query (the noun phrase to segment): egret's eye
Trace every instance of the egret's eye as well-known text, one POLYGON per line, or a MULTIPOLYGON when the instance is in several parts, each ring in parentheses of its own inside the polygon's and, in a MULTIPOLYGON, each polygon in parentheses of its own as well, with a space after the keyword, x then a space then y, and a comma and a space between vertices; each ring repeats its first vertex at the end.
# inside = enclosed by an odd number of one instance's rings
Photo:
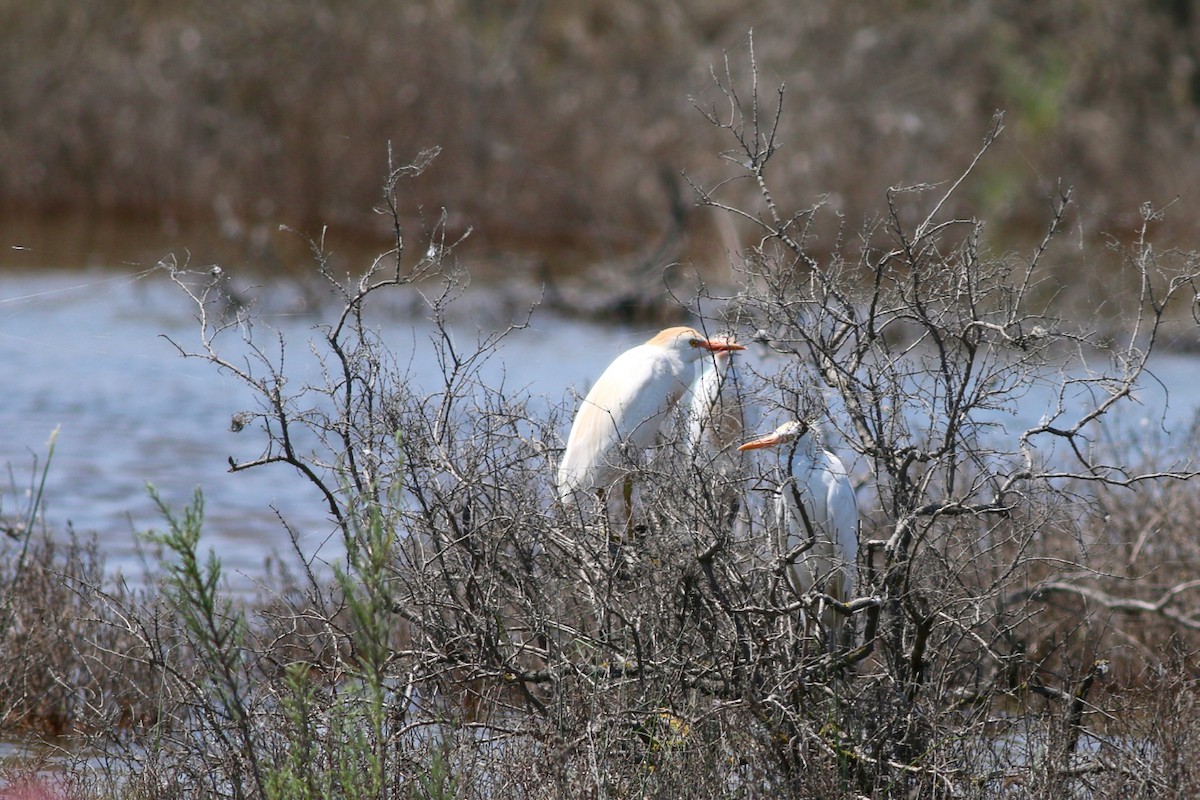
POLYGON ((700 345, 700 339, 692 338, 688 340, 691 347, 696 347, 700 345))

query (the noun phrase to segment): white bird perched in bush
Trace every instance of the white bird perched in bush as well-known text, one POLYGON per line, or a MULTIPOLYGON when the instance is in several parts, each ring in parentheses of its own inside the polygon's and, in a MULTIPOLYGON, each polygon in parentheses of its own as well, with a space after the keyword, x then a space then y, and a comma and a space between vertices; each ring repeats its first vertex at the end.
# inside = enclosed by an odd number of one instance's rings
MULTIPOLYGON (((695 362, 705 353, 722 353, 746 348, 720 338, 709 339, 690 327, 672 327, 662 331, 646 342, 619 355, 602 374, 585 398, 574 420, 557 476, 558 492, 564 503, 571 504, 579 491, 605 493, 616 481, 627 477, 636 459, 653 444, 667 414, 678 402, 691 383, 695 362)), ((630 514, 631 482, 626 478, 624 488, 627 521, 630 514)))
MULTIPOLYGON (((794 420, 781 425, 768 435, 741 445, 739 451, 777 447, 787 457, 785 479, 775 492, 775 516, 782 551, 791 557, 786 574, 793 589, 800 595, 816 588, 840 602, 845 602, 856 581, 856 563, 858 544, 859 513, 853 486, 843 462, 821 446, 819 427, 800 420, 794 420)), ((835 635, 840 630, 843 616, 826 607, 821 613, 822 624, 835 635)))

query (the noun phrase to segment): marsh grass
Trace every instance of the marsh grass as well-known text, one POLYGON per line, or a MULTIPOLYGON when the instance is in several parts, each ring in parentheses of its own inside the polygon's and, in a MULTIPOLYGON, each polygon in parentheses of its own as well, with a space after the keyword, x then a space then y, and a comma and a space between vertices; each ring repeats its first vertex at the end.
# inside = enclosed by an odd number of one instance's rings
MULTIPOLYGON (((677 171, 714 167, 723 140, 697 125, 695 107, 724 102, 705 87, 726 49, 740 57, 753 27, 764 72, 787 84, 794 104, 776 166, 781 202, 799 208, 827 194, 842 220, 874 218, 882 186, 945 180, 973 148, 968 132, 999 107, 1012 113, 1010 140, 957 200, 960 215, 981 214, 1006 249, 1041 236, 1041 197, 1060 174, 1079 187, 1087 213, 1078 220, 1083 252, 1063 256, 1056 289, 1089 280, 1090 299, 1105 297, 1097 236, 1135 237, 1139 202, 1164 202, 1198 181, 1191 153, 1200 112, 1194 30, 1187 4, 1111 0, 1101 11, 990 0, 967 8, 881 0, 805 12, 779 0, 751 0, 740 4, 695 0, 658 5, 636 0, 591 0, 560 7, 524 1, 486 7, 466 2, 364 0, 315 10, 295 0, 120 2, 102 9, 62 0, 8 6, 2 60, 17 67, 0 75, 0 94, 6 98, 6 148, 0 154, 3 240, 29 245, 22 259, 91 264, 96 258, 150 263, 185 241, 202 260, 306 273, 307 254, 279 225, 314 234, 328 224, 341 255, 356 247, 351 234, 370 236, 369 255, 390 241, 389 221, 372 215, 386 143, 445 148, 440 171, 411 184, 406 223, 417 226, 420 209, 454 209, 456 231, 473 225, 475 254, 508 253, 497 264, 504 279, 610 268, 640 290, 640 279, 672 261, 714 278, 728 275, 726 253, 753 244, 753 228, 692 206, 677 171)), ((1167 220, 1172 246, 1188 246, 1194 209, 1167 220)), ((839 223, 831 217, 814 247, 833 249, 839 223)))

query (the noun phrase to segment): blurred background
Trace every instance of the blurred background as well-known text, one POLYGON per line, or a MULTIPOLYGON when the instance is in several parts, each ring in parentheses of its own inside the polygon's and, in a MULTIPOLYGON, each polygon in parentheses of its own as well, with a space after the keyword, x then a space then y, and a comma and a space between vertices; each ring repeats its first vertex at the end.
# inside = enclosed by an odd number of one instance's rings
MULTIPOLYGON (((349 258, 388 246, 389 220, 378 214, 390 148, 397 163, 437 146, 441 156, 402 196, 413 225, 430 224, 447 208, 450 234, 473 229, 464 249, 476 273, 541 279, 578 273, 595 265, 685 264, 703 275, 721 275, 744 232, 701 208, 680 172, 708 186, 733 173, 719 155, 734 143, 697 109, 728 110, 711 74, 724 78, 726 58, 741 92, 748 87, 751 28, 764 103, 785 83, 785 110, 773 183, 783 208, 804 208, 824 197, 852 233, 885 212, 888 186, 953 180, 970 160, 997 109, 1005 111, 1006 132, 959 201, 962 213, 989 220, 989 235, 1001 248, 1022 247, 1041 233, 1057 186, 1075 186, 1079 203, 1070 231, 1082 242, 1132 236, 1143 201, 1160 207, 1180 198, 1159 230, 1160 242, 1191 247, 1200 165, 1200 22, 1191 0, 962 1, 608 0, 113 0, 105 3, 0 1, 0 267, 153 264, 166 253, 271 272, 308 268, 312 261, 291 228, 314 238, 328 225, 328 246, 349 258)), ((754 187, 731 185, 725 199, 742 202, 754 187)))

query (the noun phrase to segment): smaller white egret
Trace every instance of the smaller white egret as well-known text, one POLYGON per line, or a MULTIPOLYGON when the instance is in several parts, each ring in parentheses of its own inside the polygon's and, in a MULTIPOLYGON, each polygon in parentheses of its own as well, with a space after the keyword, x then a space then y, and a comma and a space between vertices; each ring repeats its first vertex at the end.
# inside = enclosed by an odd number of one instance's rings
MULTIPOLYGON (((746 349, 725 339, 708 339, 690 327, 671 327, 660 332, 645 343, 622 353, 605 370, 585 398, 574 420, 557 476, 559 496, 568 505, 574 503, 578 492, 598 492, 602 497, 615 482, 627 477, 637 458, 653 444, 667 414, 677 403, 691 382, 694 362, 707 352, 717 353, 746 349)), ((627 523, 631 512, 631 483, 626 479, 624 489, 627 523)))
MULTIPOLYGON (((854 489, 844 464, 837 456, 822 447, 818 426, 796 419, 778 427, 771 434, 740 445, 740 451, 783 446, 787 457, 786 477, 775 493, 775 516, 782 552, 787 555, 800 550, 789 565, 787 577, 795 592, 802 594, 816 588, 840 602, 846 601, 856 582, 859 515, 854 489)), ((832 634, 831 641, 837 642, 844 617, 827 607, 820 615, 823 624, 832 634)))

